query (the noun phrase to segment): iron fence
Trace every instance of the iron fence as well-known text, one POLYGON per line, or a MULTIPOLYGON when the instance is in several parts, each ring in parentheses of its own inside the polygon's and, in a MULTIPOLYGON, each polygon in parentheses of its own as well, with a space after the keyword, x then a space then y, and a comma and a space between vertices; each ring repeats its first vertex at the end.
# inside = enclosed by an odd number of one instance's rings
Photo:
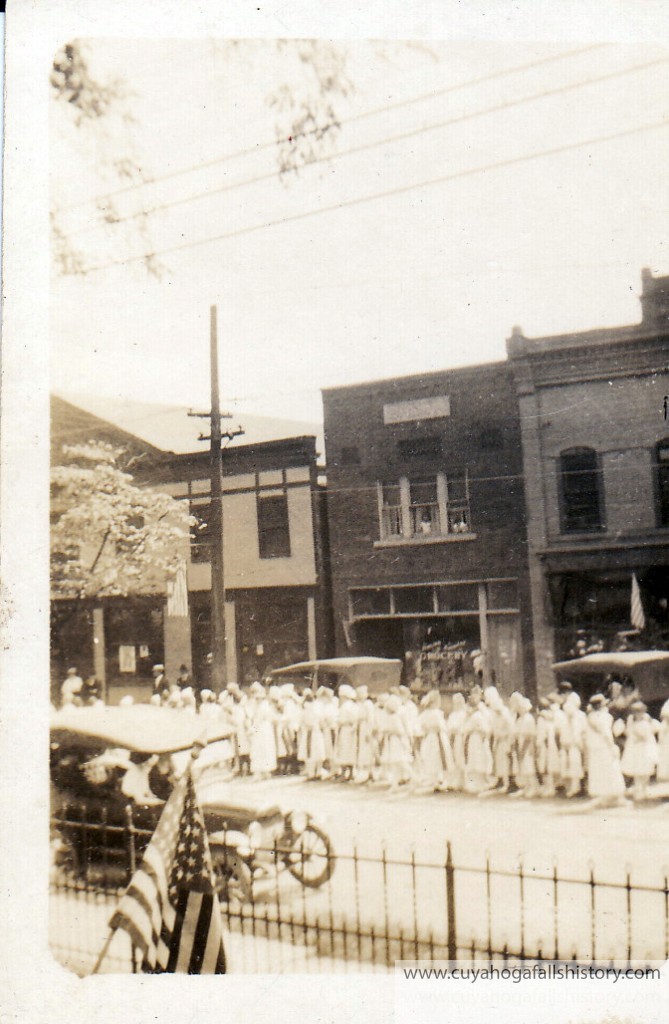
MULTIPOLYGON (((225 837, 218 847, 222 913, 230 970, 241 972, 313 972, 388 971, 397 960, 524 961, 560 960, 601 965, 634 966, 665 960, 669 955, 669 876, 659 872, 655 881, 635 878, 631 868, 624 868, 618 878, 604 877, 591 865, 585 874, 562 873, 557 862, 550 871, 538 871, 520 861, 510 868, 499 865, 487 852, 478 864, 457 861, 457 843, 446 842, 441 863, 421 859, 417 853, 401 857, 384 845, 351 846, 335 851, 330 878, 314 888, 299 882, 301 854, 278 844, 256 847, 246 860, 252 869, 252 892, 242 896, 234 874, 234 854, 219 856, 226 848, 225 837)), ((136 826, 130 813, 124 825, 88 820, 80 807, 52 819, 55 853, 52 869, 50 939, 55 958, 81 975, 90 973, 107 934, 107 923, 152 833, 136 826)), ((136 969, 128 937, 116 934, 101 969, 107 972, 126 972, 136 969)))

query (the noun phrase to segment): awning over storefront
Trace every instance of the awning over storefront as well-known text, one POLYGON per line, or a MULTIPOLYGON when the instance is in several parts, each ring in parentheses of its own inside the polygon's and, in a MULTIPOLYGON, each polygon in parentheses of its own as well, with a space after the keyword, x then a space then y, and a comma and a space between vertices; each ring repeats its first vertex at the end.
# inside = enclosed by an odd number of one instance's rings
POLYGON ((637 571, 658 566, 669 566, 669 540, 648 545, 629 547, 610 545, 596 545, 588 549, 584 546, 578 549, 572 547, 567 549, 551 548, 538 552, 546 573, 589 572, 619 570, 637 571))

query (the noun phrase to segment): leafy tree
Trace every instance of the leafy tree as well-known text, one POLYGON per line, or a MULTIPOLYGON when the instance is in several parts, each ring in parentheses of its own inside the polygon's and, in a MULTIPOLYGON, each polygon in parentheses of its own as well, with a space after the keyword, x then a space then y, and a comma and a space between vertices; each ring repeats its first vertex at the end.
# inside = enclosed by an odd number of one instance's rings
POLYGON ((52 499, 51 562, 52 593, 55 597, 92 598, 164 593, 167 579, 173 576, 187 554, 190 528, 194 523, 185 504, 158 490, 137 486, 128 470, 134 460, 121 469, 122 451, 100 441, 63 447, 63 462, 51 468, 52 499))

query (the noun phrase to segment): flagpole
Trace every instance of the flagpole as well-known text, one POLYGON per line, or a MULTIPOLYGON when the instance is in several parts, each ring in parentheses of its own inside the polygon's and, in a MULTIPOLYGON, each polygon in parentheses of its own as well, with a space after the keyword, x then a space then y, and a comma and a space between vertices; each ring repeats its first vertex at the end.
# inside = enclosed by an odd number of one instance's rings
POLYGON ((94 974, 98 973, 100 967, 108 950, 112 940, 117 931, 116 927, 110 929, 104 945, 98 957, 95 965, 91 973, 94 974))

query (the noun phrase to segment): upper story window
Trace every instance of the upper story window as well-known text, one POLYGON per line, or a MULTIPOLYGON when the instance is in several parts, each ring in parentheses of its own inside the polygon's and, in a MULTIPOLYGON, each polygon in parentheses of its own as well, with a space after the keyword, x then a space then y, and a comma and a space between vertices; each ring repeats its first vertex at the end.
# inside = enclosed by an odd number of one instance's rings
POLYGON ((388 481, 379 484, 380 535, 382 540, 403 539, 437 538, 457 534, 467 534, 472 533, 468 476, 466 472, 460 475, 447 475, 440 473, 429 476, 410 478, 402 477, 398 480, 388 481))
POLYGON ((669 438, 665 438, 656 444, 655 453, 655 467, 657 483, 657 492, 658 526, 669 526, 669 438))
POLYGON ((263 496, 259 495, 257 499, 257 507, 259 550, 259 558, 266 558, 289 557, 291 553, 287 494, 283 493, 263 496))
POLYGON ((574 448, 561 453, 559 460, 559 472, 561 499, 561 528, 564 533, 583 532, 601 529, 603 525, 601 485, 601 476, 597 454, 592 448, 574 448))

